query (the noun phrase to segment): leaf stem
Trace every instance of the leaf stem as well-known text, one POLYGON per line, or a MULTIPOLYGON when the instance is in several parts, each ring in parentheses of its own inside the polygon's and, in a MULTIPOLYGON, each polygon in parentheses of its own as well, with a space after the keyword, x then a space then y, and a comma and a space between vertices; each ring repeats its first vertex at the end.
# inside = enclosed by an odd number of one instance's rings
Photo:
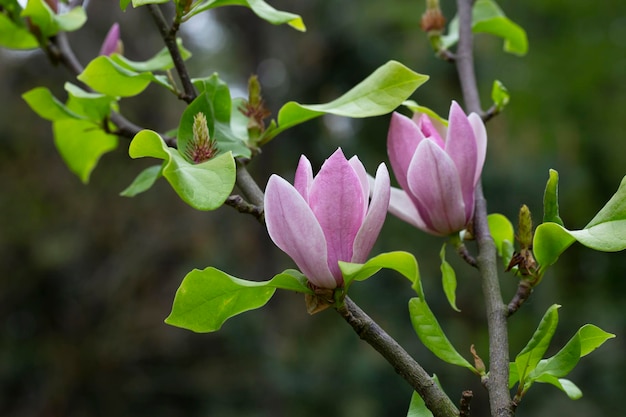
POLYGON ((336 308, 337 311, 359 336, 363 340, 369 344, 387 360, 398 374, 405 379, 424 400, 427 406, 435 417, 445 417, 458 416, 459 412, 455 405, 429 374, 389 335, 348 297, 345 297, 344 303, 336 308))

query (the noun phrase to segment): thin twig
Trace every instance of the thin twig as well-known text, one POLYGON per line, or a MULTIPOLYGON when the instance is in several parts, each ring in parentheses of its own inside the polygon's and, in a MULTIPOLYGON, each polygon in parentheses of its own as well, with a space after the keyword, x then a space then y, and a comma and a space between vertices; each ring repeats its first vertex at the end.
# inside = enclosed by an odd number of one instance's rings
POLYGON ((196 98, 197 94, 190 77, 176 41, 176 34, 179 26, 175 25, 169 26, 159 6, 155 4, 148 4, 147 7, 160 33, 173 61, 175 67, 182 84, 185 94, 181 97, 185 102, 190 103, 196 98))
MULTIPOLYGON (((489 377, 486 384, 489 395, 491 413, 492 417, 510 417, 514 415, 508 385, 509 361, 507 323, 506 319, 508 311, 502 300, 498 276, 496 251, 494 241, 490 234, 487 222, 487 206, 480 182, 475 192, 476 200, 476 207, 474 217, 474 231, 479 250, 477 261, 482 280, 482 286, 485 302, 489 335, 489 377)), ((482 113, 474 69, 473 56, 473 38, 471 26, 473 0, 457 0, 459 23, 459 39, 456 63, 466 107, 469 112, 482 113)))
POLYGON ((256 217, 259 222, 263 224, 265 223, 263 207, 256 206, 247 202, 239 195, 234 194, 230 196, 226 199, 225 204, 230 206, 236 209, 242 213, 250 214, 256 217))
POLYGON ((350 299, 346 297, 343 304, 336 309, 345 321, 351 325, 360 338, 368 343, 377 351, 394 367, 395 371, 407 381, 423 399, 435 417, 446 417, 459 416, 459 411, 450 399, 424 369, 389 335, 350 299))

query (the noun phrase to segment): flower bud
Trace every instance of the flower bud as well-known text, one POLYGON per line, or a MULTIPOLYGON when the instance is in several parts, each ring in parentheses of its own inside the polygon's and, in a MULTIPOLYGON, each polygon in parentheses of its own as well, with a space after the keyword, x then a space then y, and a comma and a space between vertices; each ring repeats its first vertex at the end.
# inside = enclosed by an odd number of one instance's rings
POLYGON ((120 39, 120 29, 118 23, 114 23, 110 29, 107 34, 100 50, 99 55, 109 56, 114 53, 123 54, 123 45, 120 39))
POLYGON ((206 117, 203 113, 199 112, 194 117, 193 127, 192 128, 193 136, 192 140, 188 142, 185 150, 185 154, 189 160, 196 164, 204 162, 213 158, 218 152, 217 146, 214 140, 210 138, 206 117))

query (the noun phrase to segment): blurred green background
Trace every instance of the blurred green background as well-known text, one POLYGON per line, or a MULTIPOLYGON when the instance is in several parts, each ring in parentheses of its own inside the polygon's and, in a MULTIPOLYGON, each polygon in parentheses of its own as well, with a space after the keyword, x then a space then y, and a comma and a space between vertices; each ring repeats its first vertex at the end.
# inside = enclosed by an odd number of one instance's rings
MULTIPOLYGON (((187 271, 211 265, 245 279, 262 280, 294 264, 270 242, 264 229, 252 218, 227 207, 208 213, 198 212, 183 204, 163 180, 146 193, 129 200, 118 195, 150 161, 128 159, 125 138, 116 151, 103 157, 87 187, 67 170, 54 147, 50 123, 36 117, 19 95, 42 84, 64 99, 63 83, 72 78, 64 68, 50 67, 43 53, 0 51, 0 311, 0 416, 211 416, 220 417, 405 416, 412 389, 331 310, 308 317, 301 295, 279 292, 265 308, 236 317, 215 334, 197 334, 164 325, 176 289, 187 271)), ((579 0, 500 1, 507 15, 528 30, 530 53, 522 58, 503 53, 501 40, 480 35, 476 40, 477 70, 484 108, 488 107, 492 81, 499 78, 513 96, 506 111, 488 124, 489 144, 484 186, 490 210, 514 218, 524 202, 540 220, 543 188, 550 168, 559 170, 561 215, 569 228, 582 228, 611 196, 626 172, 624 144, 626 132, 626 3, 621 0, 594 2, 579 0)), ((308 27, 306 34, 264 23, 245 8, 224 8, 193 18, 184 28, 185 45, 195 53, 188 66, 195 77, 219 72, 238 96, 243 96, 248 75, 258 72, 269 107, 274 113, 289 99, 309 104, 328 101, 351 87, 391 58, 432 77, 412 98, 446 116, 451 98, 463 103, 454 66, 434 58, 417 24, 425 5, 420 1, 381 2, 352 0, 276 1, 273 6, 301 14, 308 27)), ((626 290, 626 255, 597 253, 574 244, 548 274, 524 308, 510 320, 512 356, 524 346, 545 310, 553 303, 561 304, 561 321, 548 354, 554 354, 583 324, 591 322, 619 336, 583 360, 569 377, 584 391, 584 398, 573 402, 552 386, 533 386, 518 410, 517 416, 619 416, 626 387, 626 312, 622 298, 626 290)), ((442 242, 389 217, 373 253, 405 249, 418 256, 428 299, 454 344, 468 358, 471 343, 485 359, 489 354, 478 274, 449 255, 457 269, 459 315, 446 304, 439 281, 438 255, 442 242)), ((308 155, 316 167, 340 145, 348 157, 357 153, 370 171, 386 159, 385 142, 389 116, 363 120, 323 118, 287 131, 267 146, 249 168, 261 186, 273 171, 291 179, 300 153, 308 155)), ((432 373, 436 373, 455 402, 463 389, 474 389, 473 416, 487 415, 485 390, 472 374, 443 364, 419 344, 408 319, 407 302, 412 292, 402 278, 389 272, 354 287, 353 298, 432 373)), ((88 3, 89 25, 69 37, 83 64, 95 56, 111 23, 119 21, 127 58, 145 60, 162 47, 150 15, 143 9, 120 11, 116 1, 88 3)), ((162 131, 175 127, 184 105, 157 87, 150 87, 142 96, 121 102, 122 114, 139 125, 162 131)), ((507 300, 515 293, 514 278, 502 274, 502 284, 507 300)), ((451 19, 455 2, 443 1, 444 12, 451 19)))

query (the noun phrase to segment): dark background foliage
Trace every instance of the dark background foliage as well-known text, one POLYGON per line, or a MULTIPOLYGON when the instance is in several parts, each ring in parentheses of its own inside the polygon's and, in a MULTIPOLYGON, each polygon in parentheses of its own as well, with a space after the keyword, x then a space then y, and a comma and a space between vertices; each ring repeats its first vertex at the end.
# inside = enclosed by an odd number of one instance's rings
MULTIPOLYGON (((43 54, 0 50, 0 179, 0 416, 213 416, 217 417, 404 416, 412 390, 331 311, 308 317, 301 295, 278 293, 267 307, 232 319, 216 334, 196 334, 164 325, 176 289, 187 271, 211 265, 246 279, 263 280, 294 264, 271 244, 264 229, 252 218, 225 207, 210 213, 198 212, 183 204, 163 180, 147 193, 131 199, 117 196, 150 161, 130 161, 124 138, 117 150, 103 157, 87 187, 67 170, 54 147, 50 125, 30 111, 19 94, 43 84, 63 99, 62 83, 72 78, 64 68, 51 67, 43 54)), ((626 110, 626 6, 622 0, 602 1, 529 0, 524 2, 501 1, 505 13, 528 31, 530 52, 524 59, 502 53, 500 40, 481 35, 476 38, 477 69, 484 107, 488 106, 492 80, 499 79, 509 88, 513 100, 504 113, 488 124, 489 144, 484 186, 490 210, 514 218, 524 202, 540 220, 542 195, 549 167, 559 170, 561 214, 569 228, 582 228, 616 189, 626 170, 623 162, 626 110)), ((391 58, 432 77, 412 98, 445 116, 451 98, 462 102, 454 66, 434 58, 418 25, 424 4, 414 1, 381 2, 349 0, 317 2, 281 0, 272 5, 302 14, 309 30, 304 34, 263 23, 245 8, 225 8, 191 19, 183 35, 194 56, 188 63, 194 77, 218 72, 241 97, 249 74, 259 73, 269 107, 276 112, 285 101, 325 102, 344 92, 391 58)), ((519 408, 518 416, 594 416, 619 414, 626 386, 624 292, 625 254, 603 254, 574 245, 549 273, 530 300, 510 321, 512 356, 524 346, 545 310, 553 303, 561 304, 561 321, 549 354, 556 352, 582 324, 591 322, 619 336, 583 360, 570 376, 586 395, 575 402, 551 386, 533 387, 519 408)), ((288 131, 266 147, 249 169, 262 187, 273 171, 290 179, 301 152, 309 156, 316 167, 340 145, 347 155, 358 154, 371 172, 384 159, 388 115, 363 121, 326 117, 288 131)), ((408 250, 417 255, 430 303, 459 350, 468 357, 471 343, 485 359, 489 353, 478 275, 453 258, 459 279, 458 302, 463 314, 453 312, 444 300, 439 282, 438 253, 442 243, 389 216, 375 251, 408 250)), ((408 320, 407 301, 412 293, 402 278, 388 272, 355 287, 353 298, 432 372, 436 373, 453 399, 465 389, 474 389, 473 416, 486 415, 485 392, 473 375, 441 363, 418 343, 408 320)), ((69 37, 83 63, 95 56, 110 24, 119 21, 127 58, 144 60, 162 47, 147 11, 130 8, 123 14, 114 1, 88 3, 89 25, 69 37)), ((184 105, 158 88, 150 87, 143 96, 123 101, 121 111, 133 122, 162 132, 176 125, 184 105)), ((506 298, 513 295, 515 284, 511 275, 501 275, 506 298)), ((443 2, 447 17, 453 16, 452 2, 443 2)))

